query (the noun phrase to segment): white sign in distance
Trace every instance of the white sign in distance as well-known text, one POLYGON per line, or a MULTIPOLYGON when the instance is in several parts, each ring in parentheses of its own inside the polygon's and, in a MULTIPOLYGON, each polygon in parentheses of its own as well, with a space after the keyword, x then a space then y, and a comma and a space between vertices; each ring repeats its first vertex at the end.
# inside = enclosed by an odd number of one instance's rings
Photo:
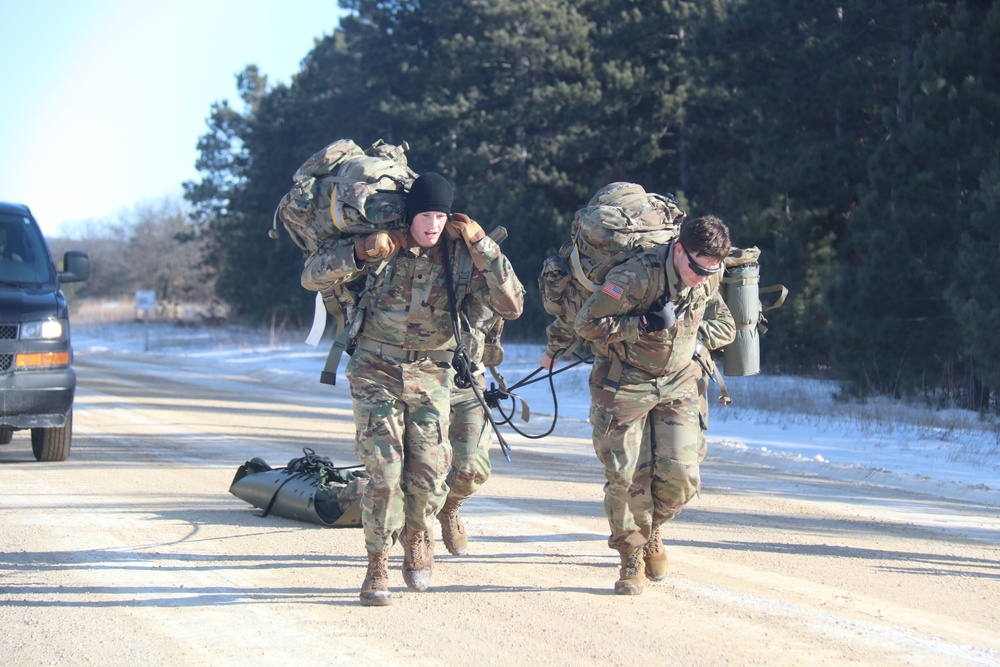
POLYGON ((156 307, 156 292, 153 290, 141 290, 135 292, 136 306, 136 310, 143 311, 153 311, 156 307))

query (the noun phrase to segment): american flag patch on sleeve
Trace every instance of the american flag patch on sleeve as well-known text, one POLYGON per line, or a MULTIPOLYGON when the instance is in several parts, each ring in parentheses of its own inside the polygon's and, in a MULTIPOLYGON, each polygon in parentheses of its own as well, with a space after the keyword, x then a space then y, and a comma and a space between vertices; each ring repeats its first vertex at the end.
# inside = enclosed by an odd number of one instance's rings
POLYGON ((602 292, 608 295, 617 300, 620 300, 623 294, 622 288, 615 284, 611 282, 607 282, 603 285, 602 292))

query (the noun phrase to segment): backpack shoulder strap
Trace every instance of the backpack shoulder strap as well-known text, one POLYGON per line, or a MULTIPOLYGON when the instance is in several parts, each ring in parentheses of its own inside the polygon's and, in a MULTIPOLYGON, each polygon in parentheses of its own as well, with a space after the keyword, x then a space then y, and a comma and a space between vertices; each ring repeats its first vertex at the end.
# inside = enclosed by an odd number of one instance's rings
MULTIPOLYGON (((638 258, 645 266, 650 280, 641 307, 643 311, 649 309, 655 301, 665 293, 666 287, 666 254, 669 247, 666 243, 655 247, 641 249, 638 254, 638 258)), ((609 349, 610 367, 602 385, 604 389, 616 393, 620 386, 620 379, 624 366, 620 351, 609 349)))
MULTIPOLYGON (((456 299, 456 303, 460 305, 468 292, 471 281, 473 269, 473 263, 471 253, 467 247, 463 244, 459 244, 459 251, 456 260, 456 272, 454 278, 454 287, 456 299)), ((505 227, 498 226, 491 230, 488 235, 498 246, 507 238, 508 233, 505 227)))
POLYGON ((358 302, 349 319, 338 318, 338 323, 343 322, 338 331, 320 376, 320 382, 324 384, 335 385, 337 369, 344 352, 351 348, 359 332, 367 309, 371 301, 381 291, 385 278, 385 269, 388 263, 384 261, 369 273, 364 287, 360 293, 358 302))
POLYGON ((646 297, 643 302, 642 307, 646 310, 667 291, 666 264, 669 245, 665 244, 642 250, 639 255, 640 260, 646 268, 650 281, 647 287, 646 297))
POLYGON ((574 242, 570 255, 570 263, 571 273, 579 284, 590 293, 596 292, 602 287, 589 279, 583 267, 580 252, 577 245, 574 242))
POLYGON ((458 245, 458 251, 455 263, 454 287, 456 304, 460 305, 467 293, 471 281, 473 265, 471 253, 464 243, 458 245))

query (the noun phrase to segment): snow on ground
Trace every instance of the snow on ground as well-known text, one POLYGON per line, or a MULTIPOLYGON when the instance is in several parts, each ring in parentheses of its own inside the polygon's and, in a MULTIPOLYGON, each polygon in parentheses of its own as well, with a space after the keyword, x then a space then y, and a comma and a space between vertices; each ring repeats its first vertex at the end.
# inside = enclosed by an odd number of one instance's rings
MULTIPOLYGON (((835 384, 786 376, 724 377, 734 405, 723 408, 712 402, 709 431, 709 458, 822 477, 853 480, 949 498, 980 502, 1000 507, 1000 439, 995 423, 980 422, 975 414, 958 411, 938 411, 879 400, 862 404, 837 401, 835 384)), ((177 361, 228 375, 245 375, 283 387, 295 386, 349 398, 346 380, 332 387, 317 382, 330 344, 325 340, 316 348, 299 341, 305 336, 287 332, 272 337, 265 331, 237 328, 180 327, 162 323, 75 326, 74 347, 77 355, 98 355, 111 350, 136 355, 169 355, 177 361)), ((560 448, 560 442, 589 443, 587 364, 579 364, 554 376, 556 405, 547 378, 537 369, 543 346, 505 344, 506 357, 501 370, 509 387, 534 379, 513 391, 530 405, 532 419, 526 424, 516 419, 512 423, 527 434, 542 434, 551 426, 554 409, 558 408, 557 433, 538 440, 519 437, 508 424, 500 430, 515 452, 522 447, 543 448, 551 455, 576 457, 593 452, 585 447, 560 448)), ((508 401, 501 405, 508 414, 515 407, 508 401)), ((713 383, 710 392, 717 398, 720 389, 713 383)), ((337 377, 342 380, 346 354, 337 377)))

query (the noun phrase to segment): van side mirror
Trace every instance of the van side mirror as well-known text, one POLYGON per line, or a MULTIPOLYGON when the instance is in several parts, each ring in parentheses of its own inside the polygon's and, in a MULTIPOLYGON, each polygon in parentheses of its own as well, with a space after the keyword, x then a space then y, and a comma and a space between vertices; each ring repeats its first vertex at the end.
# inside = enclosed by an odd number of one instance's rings
POLYGON ((90 262, 89 257, 86 252, 72 250, 65 253, 63 264, 64 270, 57 273, 60 282, 77 282, 89 280, 90 274, 90 262))

